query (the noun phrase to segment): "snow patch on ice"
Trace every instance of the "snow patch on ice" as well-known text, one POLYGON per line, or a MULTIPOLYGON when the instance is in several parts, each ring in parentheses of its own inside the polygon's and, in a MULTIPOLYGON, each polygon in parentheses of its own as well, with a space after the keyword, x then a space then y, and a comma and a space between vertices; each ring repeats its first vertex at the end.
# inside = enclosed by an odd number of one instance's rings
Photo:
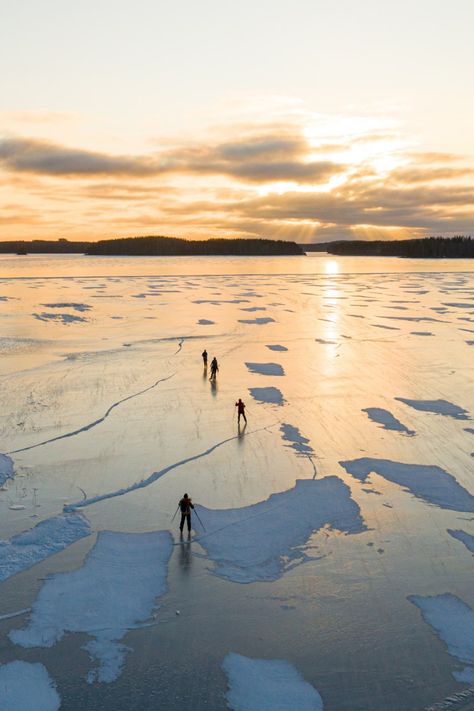
POLYGON ((284 370, 280 364, 272 363, 256 363, 246 362, 245 364, 249 371, 253 373, 264 375, 273 376, 284 376, 284 370))
POLYGON ((456 530, 448 529, 448 533, 454 538, 462 542, 470 552, 474 554, 474 536, 473 536, 462 530, 456 530))
POLYGON ((254 319, 238 319, 239 323, 250 324, 260 325, 264 325, 275 321, 273 318, 269 317, 258 317, 254 319))
POLYGON ((40 305, 49 308, 70 308, 76 311, 83 312, 90 310, 93 307, 84 303, 79 303, 73 302, 71 303, 43 303, 40 305))
POLYGON ((16 535, 9 540, 0 540, 0 582, 14 575, 29 568, 48 557, 65 548, 77 540, 91 534, 90 525, 87 519, 80 512, 66 515, 62 515, 42 521, 33 528, 16 535))
POLYGON ((240 310, 248 312, 252 312, 261 311, 267 310, 266 307, 258 307, 254 306, 256 307, 251 307, 241 308, 240 310))
POLYGON ((468 411, 452 403, 443 399, 433 400, 415 400, 398 397, 394 399, 420 411, 424 411, 451 417, 461 420, 465 420, 470 419, 468 411))
POLYGON ((459 681, 474 682, 474 611, 459 598, 449 593, 435 596, 423 596, 415 595, 409 596, 408 600, 419 608, 425 622, 430 625, 436 634, 447 646, 449 653, 464 663, 472 665, 459 672, 453 672, 453 676, 459 681))
POLYGON ((41 663, 29 663, 22 661, 14 661, 0 667, 0 708, 4 711, 58 711, 61 701, 55 686, 46 669, 41 663))
POLYGON ((256 388, 258 387, 248 389, 252 397, 256 400, 262 402, 280 405, 285 401, 281 392, 278 388, 269 386, 271 387, 256 388))
POLYGON ((59 321, 65 324, 68 324, 78 322, 86 322, 89 320, 84 317, 63 313, 53 313, 43 312, 41 313, 33 313, 32 316, 37 319, 45 322, 50 321, 59 321))
POLYGON ((222 667, 228 678, 229 690, 226 695, 227 706, 234 711, 287 711, 291 709, 302 711, 322 711, 323 703, 319 694, 313 686, 306 682, 296 669, 289 662, 282 660, 253 659, 234 653, 230 653, 225 657, 222 667))
POLYGON ((234 509, 214 510, 199 506, 199 512, 207 532, 199 537, 200 544, 206 550, 208 558, 216 564, 215 575, 241 583, 279 579, 285 572, 308 559, 303 547, 312 533, 326 526, 351 534, 362 532, 365 528, 358 505, 352 500, 349 487, 335 475, 317 480, 297 480, 294 488, 284 492, 273 494, 266 500, 250 506, 234 509))
POLYGON ((172 550, 172 541, 170 533, 163 531, 135 534, 103 531, 99 533, 96 544, 87 557, 83 566, 75 571, 56 574, 48 578, 41 589, 34 604, 28 625, 23 629, 12 630, 9 635, 13 642, 26 648, 37 647, 51 647, 68 632, 84 632, 94 638, 85 646, 91 657, 99 662, 99 667, 88 675, 88 681, 112 682, 120 675, 128 648, 119 642, 129 630, 135 628, 149 617, 155 607, 156 598, 167 591, 166 578, 167 566, 172 550))
POLYGON ((373 421, 383 426, 384 429, 402 432, 408 435, 412 436, 416 433, 409 429, 396 418, 388 411, 382 408, 374 407, 370 408, 363 408, 362 411, 367 413, 368 417, 373 421))
POLYGON ((371 472, 375 472, 386 479, 401 486, 416 497, 445 509, 467 512, 474 512, 474 497, 456 481, 452 475, 438 466, 430 465, 407 464, 388 460, 363 457, 363 458, 338 462, 346 471, 359 480, 366 481, 371 472))
POLYGON ((272 345, 266 345, 267 348, 273 351, 288 351, 288 348, 282 345, 276 344, 272 345))
POLYGON ((307 456, 314 455, 314 450, 309 444, 310 440, 302 435, 298 428, 290 424, 285 423, 281 425, 280 430, 282 433, 282 439, 292 443, 285 446, 293 448, 299 454, 307 456))
POLYGON ((14 475, 13 461, 8 455, 0 453, 0 486, 3 486, 7 479, 12 479, 14 475))

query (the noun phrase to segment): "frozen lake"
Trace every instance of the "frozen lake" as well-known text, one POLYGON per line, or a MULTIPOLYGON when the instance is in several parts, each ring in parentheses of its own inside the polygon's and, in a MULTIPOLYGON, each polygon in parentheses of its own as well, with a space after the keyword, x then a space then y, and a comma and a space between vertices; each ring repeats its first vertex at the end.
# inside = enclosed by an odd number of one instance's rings
POLYGON ((42 255, 29 257, 0 256, 0 425, 0 709, 51 709, 104 711, 268 709, 285 708, 380 711, 474 708, 474 609, 474 265, 467 260, 413 260, 316 256, 261 258, 106 258, 42 255), (196 503, 192 539, 180 543, 176 507, 185 491, 196 503), (204 348, 220 362, 216 381, 212 383, 200 357, 204 348), (240 396, 247 406, 247 427, 238 427, 234 404, 240 396), (454 707, 442 702, 454 694, 454 707))

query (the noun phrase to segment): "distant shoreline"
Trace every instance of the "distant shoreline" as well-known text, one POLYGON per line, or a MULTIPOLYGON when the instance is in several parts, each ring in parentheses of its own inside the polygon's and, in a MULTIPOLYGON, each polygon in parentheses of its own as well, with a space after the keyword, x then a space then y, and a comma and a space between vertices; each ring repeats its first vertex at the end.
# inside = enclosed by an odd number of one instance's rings
POLYGON ((0 253, 13 253, 21 256, 29 254, 82 254, 94 256, 106 255, 115 256, 240 256, 305 255, 304 249, 294 242, 278 240, 260 239, 229 239, 189 240, 159 236, 142 237, 101 240, 97 242, 72 242, 65 239, 0 242, 0 253))

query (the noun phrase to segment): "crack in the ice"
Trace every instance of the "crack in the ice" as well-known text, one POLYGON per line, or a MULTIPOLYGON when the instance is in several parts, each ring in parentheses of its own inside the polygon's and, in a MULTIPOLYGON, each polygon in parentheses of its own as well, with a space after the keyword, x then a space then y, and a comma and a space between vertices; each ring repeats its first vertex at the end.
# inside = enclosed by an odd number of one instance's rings
POLYGON ((71 432, 66 433, 29 446, 8 452, 8 454, 12 454, 24 452, 44 445, 80 434, 89 430, 103 422, 115 408, 127 401, 139 396, 155 388, 161 383, 171 379, 177 373, 174 373, 164 378, 161 378, 150 386, 136 393, 134 393, 112 404, 107 410, 103 416, 92 422, 71 432))
MULTIPOLYGON (((191 462, 207 456, 220 447, 229 442, 240 438, 241 434, 238 434, 216 443, 204 451, 173 463, 161 470, 154 472, 148 477, 127 487, 111 492, 95 496, 72 504, 66 505, 62 508, 66 512, 71 512, 102 501, 121 496, 136 490, 147 487, 172 470, 191 462)), ((268 426, 248 432, 246 436, 268 429, 268 426)))

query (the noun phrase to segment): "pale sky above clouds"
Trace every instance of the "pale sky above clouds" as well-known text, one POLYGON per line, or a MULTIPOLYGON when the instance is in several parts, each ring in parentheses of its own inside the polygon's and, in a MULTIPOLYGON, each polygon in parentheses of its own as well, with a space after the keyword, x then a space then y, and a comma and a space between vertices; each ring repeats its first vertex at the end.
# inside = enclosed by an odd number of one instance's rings
POLYGON ((73 239, 145 234, 170 234, 184 236, 259 235, 308 241, 352 237, 396 237, 474 232, 474 133, 471 126, 474 113, 474 5, 466 0, 438 1, 339 0, 179 1, 123 0, 0 0, 0 239, 66 237, 73 239))

